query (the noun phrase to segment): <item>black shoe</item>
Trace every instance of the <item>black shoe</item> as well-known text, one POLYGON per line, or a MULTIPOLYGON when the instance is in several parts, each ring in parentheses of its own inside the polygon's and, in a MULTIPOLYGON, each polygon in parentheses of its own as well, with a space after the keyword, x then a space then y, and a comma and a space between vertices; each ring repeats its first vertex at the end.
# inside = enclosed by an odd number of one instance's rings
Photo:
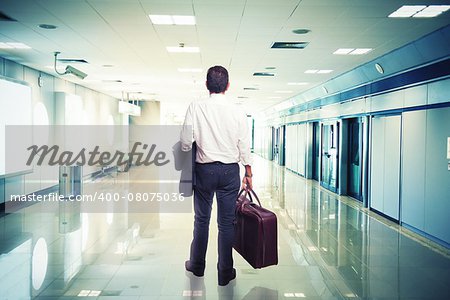
POLYGON ((186 262, 185 260, 185 269, 190 272, 191 272, 196 276, 200 277, 204 276, 204 268, 203 270, 199 270, 192 266, 192 265, 188 259, 186 262))
POLYGON ((225 286, 232 280, 236 278, 236 271, 234 268, 230 271, 232 272, 222 273, 219 270, 218 277, 218 284, 221 286, 225 286))

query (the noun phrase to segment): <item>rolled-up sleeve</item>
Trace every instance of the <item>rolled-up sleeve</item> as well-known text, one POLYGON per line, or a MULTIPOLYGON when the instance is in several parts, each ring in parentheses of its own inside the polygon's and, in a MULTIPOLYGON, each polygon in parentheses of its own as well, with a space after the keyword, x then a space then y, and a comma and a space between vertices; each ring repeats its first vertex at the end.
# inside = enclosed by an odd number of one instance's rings
POLYGON ((191 103, 188 108, 185 117, 184 124, 183 124, 180 136, 181 147, 182 151, 186 152, 191 150, 192 149, 192 145, 194 141, 193 130, 193 103, 191 103))
POLYGON ((240 133, 238 141, 238 145, 240 162, 244 165, 252 165, 253 161, 253 159, 252 154, 250 149, 251 141, 251 134, 246 114, 242 112, 239 122, 240 122, 240 126, 238 127, 242 130, 239 131, 240 133))

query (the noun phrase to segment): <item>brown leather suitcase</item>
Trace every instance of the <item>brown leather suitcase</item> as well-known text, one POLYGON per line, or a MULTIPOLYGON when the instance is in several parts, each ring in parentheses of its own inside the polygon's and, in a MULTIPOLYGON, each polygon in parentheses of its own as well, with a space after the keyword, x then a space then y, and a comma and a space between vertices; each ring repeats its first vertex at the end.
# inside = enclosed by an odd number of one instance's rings
POLYGON ((277 219, 274 213, 262 207, 256 194, 253 190, 245 191, 243 190, 239 193, 236 205, 234 249, 255 269, 278 264, 277 227, 277 219), (258 204, 253 202, 253 198, 257 200, 258 204))

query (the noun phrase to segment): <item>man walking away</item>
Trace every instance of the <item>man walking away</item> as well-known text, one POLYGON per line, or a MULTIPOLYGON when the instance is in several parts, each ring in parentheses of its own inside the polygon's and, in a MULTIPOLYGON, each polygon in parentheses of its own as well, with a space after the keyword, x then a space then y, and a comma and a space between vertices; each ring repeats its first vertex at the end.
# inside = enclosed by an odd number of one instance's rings
POLYGON ((235 105, 230 102, 225 95, 229 85, 227 70, 221 66, 215 66, 208 69, 206 85, 211 96, 203 101, 191 103, 187 111, 181 135, 182 151, 190 151, 193 142, 196 142, 197 148, 195 168, 196 184, 194 191, 194 210, 195 214, 193 238, 190 250, 190 258, 185 264, 185 269, 197 276, 203 276, 205 270, 210 218, 214 193, 217 200, 218 243, 218 283, 222 286, 226 285, 236 277, 236 271, 233 267, 232 248, 234 236, 235 203, 240 187, 239 161, 245 166, 245 175, 242 182, 244 188, 252 188, 252 179, 250 143, 250 134, 246 114, 235 105))

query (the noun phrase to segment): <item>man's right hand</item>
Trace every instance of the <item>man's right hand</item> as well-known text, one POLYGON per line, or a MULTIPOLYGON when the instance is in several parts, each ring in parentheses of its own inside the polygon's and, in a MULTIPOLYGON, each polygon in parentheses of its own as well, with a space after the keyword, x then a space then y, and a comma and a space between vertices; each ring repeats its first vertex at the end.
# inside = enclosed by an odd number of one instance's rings
POLYGON ((242 182, 242 189, 249 190, 249 189, 253 189, 252 181, 252 177, 250 177, 244 176, 242 182))

